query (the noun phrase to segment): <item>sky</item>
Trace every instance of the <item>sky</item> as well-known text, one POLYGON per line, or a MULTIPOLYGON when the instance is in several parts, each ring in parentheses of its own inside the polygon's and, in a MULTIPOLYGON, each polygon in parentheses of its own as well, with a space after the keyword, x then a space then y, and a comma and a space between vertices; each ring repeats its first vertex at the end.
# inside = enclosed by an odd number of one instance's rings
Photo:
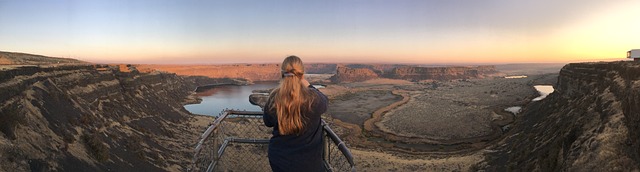
POLYGON ((640 47, 640 0, 481 0, 346 0, 342 1, 322 0, 317 1, 281 0, 180 1, 176 0, 124 1, 115 0, 103 1, 90 0, 64 1, 49 0, 15 1, 0 0, 0 51, 23 52, 58 57, 67 57, 98 63, 206 64, 231 63, 280 63, 287 55, 297 55, 306 62, 327 63, 402 63, 425 64, 468 63, 528 63, 532 62, 557 63, 580 61, 621 60, 626 56, 626 51, 640 47))

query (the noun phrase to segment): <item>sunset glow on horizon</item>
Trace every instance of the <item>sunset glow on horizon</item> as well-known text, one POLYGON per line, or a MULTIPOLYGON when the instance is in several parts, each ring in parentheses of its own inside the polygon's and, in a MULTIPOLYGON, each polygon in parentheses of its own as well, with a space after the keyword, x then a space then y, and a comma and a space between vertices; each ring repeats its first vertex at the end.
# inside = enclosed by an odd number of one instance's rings
POLYGON ((461 63, 560 63, 580 61, 620 60, 625 58, 627 50, 640 48, 640 0, 627 0, 513 1, 509 0, 469 1, 460 0, 450 1, 312 1, 133 1, 0 1, 0 51, 23 52, 49 56, 74 58, 86 61, 100 63, 204 64, 235 63, 278 63, 287 55, 297 55, 307 62, 330 63, 402 63, 425 64, 461 63))

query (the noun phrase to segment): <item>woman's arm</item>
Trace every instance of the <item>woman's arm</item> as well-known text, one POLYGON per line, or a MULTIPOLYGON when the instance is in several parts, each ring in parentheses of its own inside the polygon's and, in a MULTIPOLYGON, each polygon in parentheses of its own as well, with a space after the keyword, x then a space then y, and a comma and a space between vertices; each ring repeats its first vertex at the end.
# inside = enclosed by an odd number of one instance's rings
POLYGON ((326 95, 325 95, 312 85, 307 86, 309 87, 314 93, 315 91, 318 96, 316 100, 317 101, 313 103, 315 104, 314 110, 320 114, 324 113, 327 111, 328 107, 328 99, 326 95))
POLYGON ((267 102, 266 102, 264 107, 263 108, 263 121, 265 125, 265 126, 269 127, 273 127, 275 124, 275 119, 273 118, 273 114, 271 114, 272 98, 271 94, 267 102))

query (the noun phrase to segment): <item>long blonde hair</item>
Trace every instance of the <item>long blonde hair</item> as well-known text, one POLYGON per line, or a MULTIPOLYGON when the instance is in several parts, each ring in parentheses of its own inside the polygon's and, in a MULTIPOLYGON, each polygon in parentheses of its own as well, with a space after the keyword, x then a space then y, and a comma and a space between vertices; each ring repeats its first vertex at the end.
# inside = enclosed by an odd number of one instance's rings
POLYGON ((281 69, 282 78, 278 87, 271 93, 273 104, 271 108, 276 111, 278 123, 278 130, 281 135, 298 134, 302 133, 305 126, 303 119, 302 113, 306 111, 310 110, 314 97, 312 92, 303 85, 301 81, 303 79, 304 71, 304 66, 300 58, 296 56, 289 56, 282 62, 281 69))

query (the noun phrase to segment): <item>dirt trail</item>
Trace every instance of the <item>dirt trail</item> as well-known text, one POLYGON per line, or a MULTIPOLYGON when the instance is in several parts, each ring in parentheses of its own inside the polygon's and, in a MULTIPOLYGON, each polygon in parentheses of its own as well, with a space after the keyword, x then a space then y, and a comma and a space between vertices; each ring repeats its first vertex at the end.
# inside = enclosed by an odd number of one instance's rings
POLYGON ((401 90, 393 90, 392 93, 396 95, 399 95, 403 97, 403 99, 390 105, 384 107, 377 110, 373 113, 371 118, 365 121, 364 126, 365 130, 371 132, 369 131, 373 131, 375 127, 375 123, 380 121, 383 115, 387 112, 402 105, 406 103, 410 100, 410 95, 409 97, 408 92, 401 90))

